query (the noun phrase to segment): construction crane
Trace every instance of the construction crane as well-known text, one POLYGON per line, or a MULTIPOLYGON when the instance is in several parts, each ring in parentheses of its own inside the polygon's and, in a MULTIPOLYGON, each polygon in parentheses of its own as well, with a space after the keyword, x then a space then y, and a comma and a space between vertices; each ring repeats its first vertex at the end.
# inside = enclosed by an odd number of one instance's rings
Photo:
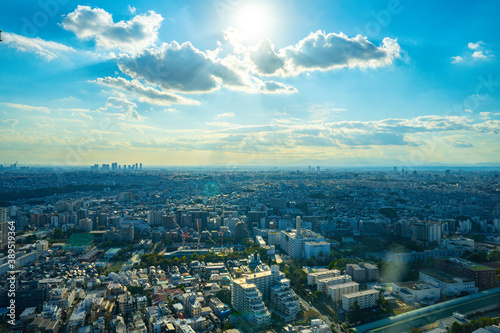
POLYGON ((185 240, 189 237, 188 232, 187 230, 183 232, 182 237, 182 248, 184 251, 185 247, 185 240))
POLYGON ((197 250, 200 250, 200 241, 201 237, 200 230, 200 219, 197 219, 196 222, 197 222, 198 236, 197 250))
POLYGON ((173 215, 169 215, 170 219, 171 217, 174 223, 177 227, 181 233, 182 243, 182 248, 184 251, 185 247, 185 241, 189 236, 188 231, 183 231, 179 224, 177 222, 174 216, 173 215))

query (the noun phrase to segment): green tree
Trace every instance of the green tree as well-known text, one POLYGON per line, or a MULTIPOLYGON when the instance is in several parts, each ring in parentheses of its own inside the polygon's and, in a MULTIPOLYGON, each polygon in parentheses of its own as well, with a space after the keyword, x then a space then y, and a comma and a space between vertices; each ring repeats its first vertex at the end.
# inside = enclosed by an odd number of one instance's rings
POLYGON ((321 290, 317 290, 314 295, 315 295, 316 298, 320 298, 322 296, 326 294, 321 290))
POLYGON ((477 252, 472 254, 466 258, 469 260, 478 263, 482 263, 487 262, 487 253, 485 252, 477 252))
POLYGON ((352 306, 351 306, 349 314, 349 318, 350 322, 355 323, 356 323, 359 321, 361 321, 362 317, 361 309, 357 300, 355 300, 352 306))
POLYGON ((215 296, 223 303, 228 305, 231 304, 231 293, 229 290, 225 289, 221 289, 221 290, 217 292, 215 296))
POLYGON ((232 329, 236 328, 235 327, 235 325, 231 323, 227 323, 223 326, 222 330, 225 331, 232 329))
POLYGON ((500 250, 495 250, 491 252, 490 252, 487 257, 487 261, 489 262, 493 262, 500 261, 500 250))
POLYGON ((60 228, 55 228, 53 232, 53 239, 58 240, 63 239, 64 237, 63 230, 60 228))
POLYGON ((451 327, 451 333, 464 333, 464 328, 463 330, 462 324, 461 326, 458 322, 454 322, 451 327))

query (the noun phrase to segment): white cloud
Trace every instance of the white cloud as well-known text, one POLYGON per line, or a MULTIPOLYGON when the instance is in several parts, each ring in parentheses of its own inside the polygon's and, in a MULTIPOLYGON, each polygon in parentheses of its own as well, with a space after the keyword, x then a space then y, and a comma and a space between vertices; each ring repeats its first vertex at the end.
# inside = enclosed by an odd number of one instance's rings
POLYGON ((254 64, 259 74, 268 75, 276 73, 280 69, 284 67, 285 63, 283 59, 276 53, 272 44, 270 40, 266 39, 262 39, 255 49, 250 49, 249 55, 250 59, 254 64))
POLYGON ((97 47, 105 49, 118 49, 124 52, 132 53, 136 53, 154 44, 158 37, 158 30, 163 20, 162 16, 152 11, 142 15, 137 15, 128 21, 120 21, 115 23, 111 14, 102 9, 79 5, 74 11, 66 16, 61 24, 63 28, 74 33, 78 38, 86 40, 95 40, 97 47))
POLYGON ((76 117, 81 117, 89 120, 93 120, 94 119, 91 115, 86 112, 82 111, 77 111, 79 112, 73 112, 72 111, 71 116, 76 117))
POLYGON ((491 119, 492 112, 480 112, 479 114, 482 119, 491 119))
POLYGON ((151 87, 146 87, 137 80, 133 80, 129 81, 120 77, 116 78, 108 77, 103 78, 99 78, 95 81, 91 81, 102 85, 121 90, 133 93, 138 99, 141 102, 157 105, 186 104, 200 104, 196 100, 188 99, 178 95, 164 91, 157 90, 151 87))
POLYGON ((291 86, 288 86, 282 83, 274 81, 264 81, 260 86, 259 90, 263 93, 283 93, 290 94, 298 92, 297 89, 291 86))
POLYGON ((469 148, 475 146, 471 143, 463 140, 456 140, 450 143, 457 148, 469 148))
POLYGON ((454 59, 452 61, 453 64, 466 63, 476 61, 480 61, 488 59, 494 57, 492 53, 484 47, 485 43, 481 41, 475 42, 477 43, 469 42, 467 46, 468 51, 464 52, 461 56, 456 56, 450 58, 454 59))
POLYGON ((128 8, 131 14, 135 14, 136 10, 136 8, 130 5, 128 5, 128 8))
POLYGON ((30 112, 35 111, 43 113, 50 114, 50 110, 46 107, 42 107, 26 105, 22 104, 8 103, 2 103, 10 107, 25 111, 29 111, 30 112))
POLYGON ((227 122, 206 122, 205 124, 210 126, 217 127, 231 127, 235 125, 227 122))
POLYGON ((11 127, 15 127, 19 122, 19 120, 17 119, 7 119, 0 121, 4 123, 5 123, 11 126, 11 127))
POLYGON ((62 53, 75 52, 73 48, 67 46, 59 43, 44 40, 38 37, 34 38, 30 38, 19 35, 12 33, 5 32, 3 35, 3 42, 9 46, 23 52, 29 52, 34 53, 45 59, 49 61, 59 57, 62 53))
POLYGON ((105 111, 110 112, 115 111, 119 111, 119 113, 115 113, 118 117, 123 118, 135 119, 140 121, 146 118, 139 115, 135 109, 137 105, 124 97, 115 97, 113 96, 108 98, 106 104, 102 107, 97 110, 101 111, 105 111))
POLYGON ((401 49, 396 39, 384 38, 380 46, 376 46, 360 35, 350 38, 342 33, 326 33, 322 31, 317 31, 304 38, 295 45, 286 47, 276 52, 271 42, 266 40, 261 41, 257 48, 250 51, 249 56, 259 74, 268 75, 282 75, 286 76, 297 75, 303 72, 318 71, 324 71, 342 68, 373 68, 391 65, 395 59, 400 57, 401 49))
POLYGON ((485 44, 481 41, 480 41, 476 43, 469 42, 468 44, 468 48, 471 50, 476 50, 480 48, 481 48, 481 44, 485 44))
POLYGON ((464 111, 471 114, 474 112, 470 109, 465 109, 464 111))
POLYGON ((478 59, 484 59, 488 57, 482 53, 484 52, 480 51, 475 51, 474 53, 473 51, 472 57, 478 59))
POLYGON ((233 117, 236 115, 232 112, 229 112, 225 113, 217 114, 215 118, 216 120, 222 118, 228 117, 229 118, 233 117))
POLYGON ((272 75, 291 76, 306 72, 320 70, 329 70, 346 67, 373 68, 392 64, 395 58, 399 58, 401 50, 395 39, 385 38, 380 46, 376 46, 360 35, 350 39, 345 34, 326 34, 320 31, 311 34, 294 46, 286 47, 276 52, 270 40, 262 40, 255 48, 249 48, 241 44, 234 29, 230 29, 224 36, 229 43, 218 43, 218 48, 213 51, 201 51, 188 42, 180 44, 175 41, 163 44, 158 48, 149 48, 138 54, 122 57, 118 62, 120 70, 125 74, 137 80, 144 80, 149 84, 161 86, 165 91, 192 93, 208 93, 224 87, 249 93, 284 94, 296 93, 298 89, 284 83, 271 80, 265 81, 259 77, 272 75))
MULTIPOLYGON (((170 140, 168 146, 172 148, 213 149, 223 149, 229 151, 267 151, 289 149, 303 146, 312 147, 346 147, 350 148, 376 146, 424 146, 429 139, 434 145, 436 140, 432 141, 433 132, 439 139, 443 133, 467 133, 467 137, 471 136, 473 132, 485 133, 493 135, 498 134, 500 127, 500 121, 474 121, 466 117, 433 115, 407 119, 384 119, 376 121, 345 121, 326 123, 316 123, 312 122, 302 123, 279 123, 259 126, 251 125, 242 125, 224 122, 208 122, 204 124, 217 128, 208 133, 198 132, 203 134, 195 137, 191 136, 183 136, 178 139, 170 140)), ((442 139, 442 141, 459 148, 472 147, 470 143, 463 140, 454 140, 442 139)))

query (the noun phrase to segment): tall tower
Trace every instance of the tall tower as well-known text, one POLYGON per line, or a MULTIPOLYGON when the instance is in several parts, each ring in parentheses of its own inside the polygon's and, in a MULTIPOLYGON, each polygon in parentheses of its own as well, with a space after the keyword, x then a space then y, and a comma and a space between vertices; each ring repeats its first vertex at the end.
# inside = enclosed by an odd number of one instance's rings
POLYGON ((4 249, 7 244, 8 236, 7 213, 7 208, 0 208, 0 249, 4 249))
POLYGON ((301 218, 302 217, 298 216, 296 218, 296 230, 297 236, 301 235, 301 218))

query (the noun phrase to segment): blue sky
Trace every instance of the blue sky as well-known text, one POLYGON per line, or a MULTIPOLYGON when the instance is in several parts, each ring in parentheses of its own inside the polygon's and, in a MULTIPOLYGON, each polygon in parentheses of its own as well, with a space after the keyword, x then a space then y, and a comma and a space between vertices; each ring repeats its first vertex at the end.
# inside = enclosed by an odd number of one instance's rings
POLYGON ((141 162, 147 165, 261 165, 398 166, 499 164, 500 88, 498 1, 452 1, 428 2, 403 0, 375 1, 269 1, 247 0, 185 1, 96 1, 76 2, 71 0, 5 1, 0 19, 3 40, 0 44, 0 163, 79 165, 116 162, 123 164, 141 162))

